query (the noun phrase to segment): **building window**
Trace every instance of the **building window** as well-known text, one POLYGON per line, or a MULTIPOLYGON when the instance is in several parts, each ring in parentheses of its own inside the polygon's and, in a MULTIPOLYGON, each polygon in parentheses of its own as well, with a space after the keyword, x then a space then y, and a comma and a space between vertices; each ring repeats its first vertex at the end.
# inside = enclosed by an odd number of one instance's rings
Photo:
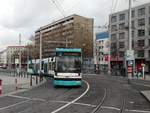
POLYGON ((113 32, 117 30, 117 25, 112 25, 111 28, 112 33, 113 32))
POLYGON ((119 57, 124 57, 124 52, 123 51, 119 51, 119 57))
POLYGON ((138 36, 145 36, 145 30, 138 30, 138 36))
POLYGON ((140 8, 142 9, 138 9, 138 16, 146 15, 145 14, 145 8, 140 8))
POLYGON ((140 47, 144 47, 145 44, 145 40, 138 40, 138 46, 140 47))
POLYGON ((119 42, 119 48, 124 48, 125 47, 125 43, 123 42, 119 42))
POLYGON ((117 22, 117 16, 113 16, 112 15, 111 20, 112 23, 117 22))
POLYGON ((116 40, 117 39, 117 35, 116 34, 112 34, 111 36, 111 40, 116 40))
POLYGON ((139 50, 138 53, 138 57, 144 57, 144 50, 139 50))
POLYGON ((132 37, 134 38, 135 33, 136 32, 132 31, 132 37))
POLYGON ((134 28, 135 28, 135 22, 133 20, 131 23, 131 27, 134 28))
POLYGON ((121 21, 125 20, 125 14, 120 14, 119 17, 119 21, 121 21))
POLYGON ((135 11, 133 9, 131 13, 132 18, 136 17, 135 16, 135 11))
POLYGON ((138 19, 138 26, 144 26, 145 24, 145 18, 141 18, 143 19, 138 19))
POLYGON ((119 29, 122 30, 125 28, 125 23, 121 23, 120 25, 119 23, 119 29))
POLYGON ((125 33, 123 32, 124 33, 119 33, 119 39, 125 39, 125 33))

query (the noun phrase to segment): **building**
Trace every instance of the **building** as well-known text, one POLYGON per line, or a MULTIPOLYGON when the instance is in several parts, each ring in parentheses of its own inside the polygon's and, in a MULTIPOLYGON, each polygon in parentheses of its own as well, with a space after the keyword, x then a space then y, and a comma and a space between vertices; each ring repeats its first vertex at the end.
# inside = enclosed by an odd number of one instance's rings
POLYGON ((4 50, 0 52, 0 66, 4 68, 5 68, 7 63, 7 59, 6 55, 7 57, 6 50, 4 50))
POLYGON ((93 58, 93 19, 84 17, 77 15, 74 14, 74 15, 69 16, 59 20, 51 23, 38 29, 39 30, 35 31, 35 41, 36 55, 38 59, 39 57, 39 53, 40 37, 41 35, 42 41, 42 58, 45 58, 51 56, 51 54, 55 49, 57 47, 61 47, 66 48, 64 47, 75 48, 82 48, 83 56, 85 58, 93 58))
POLYGON ((109 49, 110 51, 109 46, 109 42, 110 44, 109 39, 109 35, 108 31, 104 31, 106 32, 102 32, 96 33, 96 42, 95 40, 96 46, 96 57, 95 55, 96 59, 96 70, 100 71, 101 72, 106 72, 108 71, 109 59, 109 49))
MULTIPOLYGON (((137 71, 142 69, 141 68, 143 63, 145 64, 145 70, 146 72, 150 72, 150 28, 150 3, 146 4, 145 4, 132 8, 132 22, 131 20, 132 26, 132 46, 134 50, 135 60, 135 66, 137 71)), ((110 18, 110 23, 111 31, 110 29, 111 39, 111 67, 117 68, 118 69, 123 67, 125 63, 125 51, 130 48, 128 48, 129 43, 128 38, 128 10, 124 10, 110 15, 109 20, 110 18)))
POLYGON ((14 68, 16 66, 16 62, 18 66, 19 64, 14 60, 19 59, 19 52, 21 48, 21 62, 22 66, 26 66, 26 60, 27 62, 26 58, 27 60, 26 55, 25 49, 26 51, 25 46, 8 46, 6 50, 7 64, 7 66, 10 68, 14 68))

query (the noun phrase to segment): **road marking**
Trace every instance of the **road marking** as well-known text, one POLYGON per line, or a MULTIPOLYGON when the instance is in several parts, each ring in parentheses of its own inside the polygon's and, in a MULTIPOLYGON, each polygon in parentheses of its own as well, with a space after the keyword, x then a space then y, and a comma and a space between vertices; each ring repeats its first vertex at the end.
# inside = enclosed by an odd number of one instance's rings
POLYGON ((83 93, 77 98, 73 100, 67 104, 66 104, 63 106, 57 109, 50 113, 55 113, 61 110, 74 103, 85 95, 89 90, 89 86, 88 82, 84 81, 87 85, 87 88, 85 92, 83 93))
POLYGON ((150 113, 150 111, 142 110, 130 110, 126 109, 125 111, 135 112, 140 113, 150 113))
MULTIPOLYGON (((75 103, 77 102, 71 104, 73 104, 86 106, 92 107, 96 107, 96 105, 89 104, 81 103, 75 103)), ((63 103, 68 104, 70 102, 66 101, 48 101, 50 102, 63 103)))
POLYGON ((24 100, 26 101, 19 102, 15 104, 10 105, 5 107, 1 107, 0 110, 8 109, 8 108, 16 106, 27 102, 31 100, 24 100))
POLYGON ((103 106, 100 108, 105 109, 111 109, 115 110, 120 111, 120 109, 115 107, 103 106))
POLYGON ((30 98, 21 96, 13 95, 9 95, 7 96, 17 98, 30 100, 30 98))
POLYGON ((40 101, 45 101, 43 102, 47 101, 45 99, 37 98, 32 98, 20 96, 14 95, 8 95, 8 96, 17 98, 30 100, 34 100, 37 101, 35 100, 40 101))
POLYGON ((92 107, 96 107, 96 105, 89 104, 81 103, 73 103, 73 104, 86 106, 92 107))

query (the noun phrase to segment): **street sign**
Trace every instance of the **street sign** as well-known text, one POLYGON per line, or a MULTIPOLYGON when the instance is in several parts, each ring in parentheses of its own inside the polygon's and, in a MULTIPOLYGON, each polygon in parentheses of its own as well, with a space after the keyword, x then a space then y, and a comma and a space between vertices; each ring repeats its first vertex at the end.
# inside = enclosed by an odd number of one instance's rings
POLYGON ((134 50, 127 50, 126 53, 126 58, 127 62, 129 60, 134 60, 134 50))

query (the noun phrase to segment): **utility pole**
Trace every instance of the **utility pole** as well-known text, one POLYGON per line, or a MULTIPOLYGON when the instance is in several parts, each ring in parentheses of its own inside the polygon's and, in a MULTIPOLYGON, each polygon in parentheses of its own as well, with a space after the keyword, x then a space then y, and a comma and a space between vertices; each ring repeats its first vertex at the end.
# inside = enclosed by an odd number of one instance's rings
POLYGON ((132 34, 131 23, 131 12, 132 0, 129 0, 129 50, 132 50, 132 39, 131 32, 132 34))
POLYGON ((128 19, 129 26, 129 30, 128 28, 129 32, 128 30, 129 34, 128 45, 129 46, 127 51, 126 52, 126 57, 127 67, 128 79, 128 83, 130 83, 130 78, 131 80, 133 73, 134 75, 134 52, 132 48, 132 36, 131 32, 132 34, 131 21, 131 16, 132 8, 131 10, 132 4, 132 0, 129 0, 129 21, 128 19))
POLYGON ((27 78, 28 76, 29 63, 29 57, 30 49, 29 51, 30 48, 28 43, 27 45, 27 78))
MULTIPOLYGON (((109 35, 109 44, 108 57, 108 73, 110 76, 111 72, 111 63, 110 59, 111 53, 111 25, 112 24, 108 25, 108 29, 109 33, 108 31, 109 35)), ((110 18, 109 23, 111 23, 111 19, 110 18)))
POLYGON ((66 36, 66 49, 68 46, 68 38, 66 36))
POLYGON ((39 55, 40 59, 40 67, 39 70, 40 68, 39 72, 40 78, 41 81, 41 77, 42 65, 42 32, 40 28, 40 55, 39 53, 40 57, 39 55))
POLYGON ((19 47, 20 45, 19 50, 19 76, 21 73, 21 34, 19 34, 19 47))

